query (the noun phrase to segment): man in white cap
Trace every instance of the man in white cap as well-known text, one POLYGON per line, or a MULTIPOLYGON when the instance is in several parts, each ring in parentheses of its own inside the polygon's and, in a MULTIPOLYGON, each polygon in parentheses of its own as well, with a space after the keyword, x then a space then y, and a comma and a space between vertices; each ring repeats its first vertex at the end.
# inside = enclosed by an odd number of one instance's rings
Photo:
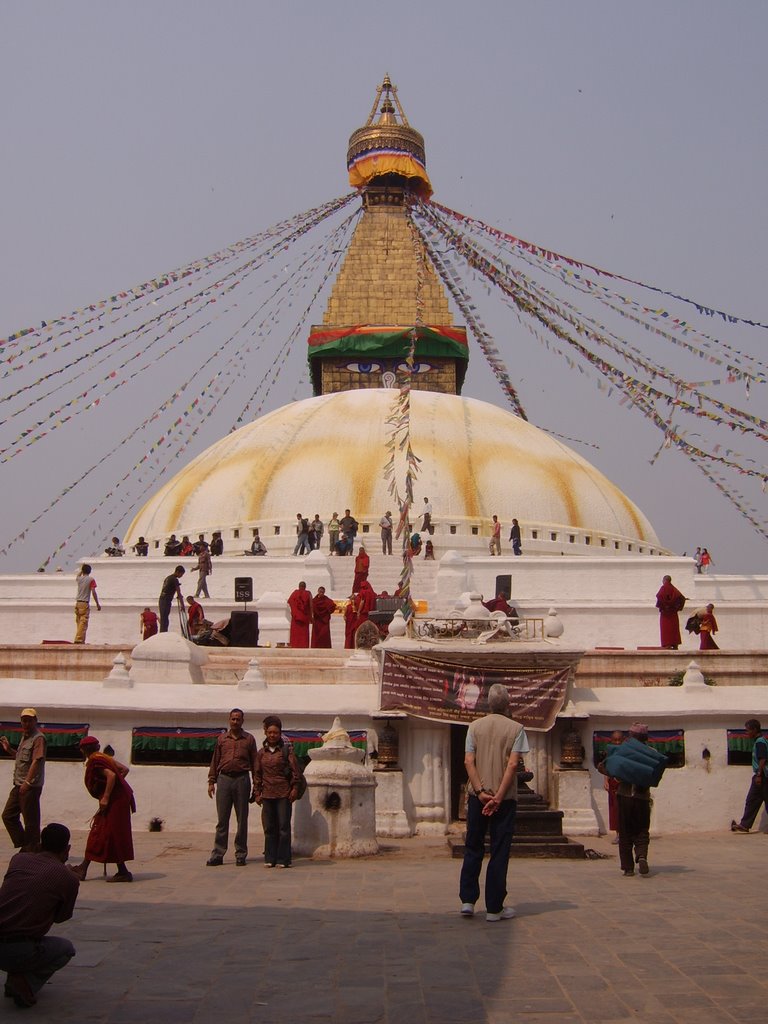
POLYGON ((18 746, 14 751, 6 736, 0 736, 0 745, 5 753, 15 755, 15 762, 12 787, 2 814, 2 819, 14 846, 25 852, 34 852, 38 850, 40 841, 40 799, 44 783, 46 748, 45 737, 38 727, 37 711, 33 708, 26 708, 21 711, 20 719, 22 736, 18 746))

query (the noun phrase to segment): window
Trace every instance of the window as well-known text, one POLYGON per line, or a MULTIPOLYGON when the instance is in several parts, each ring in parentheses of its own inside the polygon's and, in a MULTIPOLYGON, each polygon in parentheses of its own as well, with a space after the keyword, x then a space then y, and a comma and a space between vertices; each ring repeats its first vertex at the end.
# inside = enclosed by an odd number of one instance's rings
POLYGON ((233 531, 233 538, 238 539, 240 535, 240 533, 239 529, 235 528, 233 531))
POLYGON ((258 528, 252 528, 252 536, 255 537, 257 536, 259 532, 258 528))
POLYGON ((457 526, 453 524, 449 526, 449 530, 450 534, 455 535, 457 531, 457 526))
POLYGON ((576 539, 575 535, 569 535, 569 543, 574 544, 576 539))
POLYGON ((744 728, 727 730, 727 763, 729 766, 734 765, 752 765, 752 748, 754 741, 748 737, 744 728))
POLYGON ((479 527, 475 526, 471 526, 471 531, 472 535, 477 536, 479 533, 479 527))
POLYGON ((633 549, 632 543, 627 545, 627 550, 630 551, 634 550, 633 549))
POLYGON ((370 528, 369 524, 363 524, 362 528, 362 532, 364 533, 368 533, 370 532, 370 528))
MULTIPOLYGON (((658 730, 654 729, 649 732, 648 745, 654 748, 668 757, 668 768, 681 768, 685 766, 685 749, 684 730, 658 730)), ((603 730, 593 732, 593 760, 595 767, 604 760, 611 736, 613 731, 621 731, 623 730, 603 730)), ((624 736, 628 736, 627 731, 623 731, 624 736)))
MULTIPOLYGON (((147 726, 132 729, 131 760, 133 764, 177 766, 209 766, 217 738, 226 729, 222 727, 211 728, 163 727, 147 726)), ((283 730, 283 737, 291 743, 300 762, 305 765, 308 761, 308 749, 322 746, 322 737, 325 729, 315 730, 283 730)), ((365 752, 367 748, 367 733, 361 730, 348 733, 353 745, 365 752)))
MULTIPOLYGON (((53 723, 47 724, 40 722, 38 727, 47 740, 46 759, 50 761, 73 761, 80 762, 82 759, 79 746, 81 740, 88 734, 89 724, 75 724, 53 723)), ((16 722, 0 722, 0 734, 5 735, 13 747, 17 748, 22 736, 20 724, 16 722)))
POLYGON ((620 545, 618 541, 614 541, 614 547, 617 551, 619 549, 620 545))
POLYGON ((276 536, 280 534, 281 530, 280 526, 275 524, 274 529, 274 535, 276 536))
POLYGON ((533 530, 532 529, 531 534, 532 539, 538 539, 538 530, 533 530))
POLYGON ((605 538, 601 538, 600 541, 600 545, 601 547, 605 547, 606 546, 606 542, 605 538))
POLYGON ((550 535, 550 540, 553 541, 557 541, 557 533, 555 532, 551 532, 550 535))
POLYGON ((160 543, 157 539, 154 543, 154 547, 155 549, 159 549, 160 545, 160 543))

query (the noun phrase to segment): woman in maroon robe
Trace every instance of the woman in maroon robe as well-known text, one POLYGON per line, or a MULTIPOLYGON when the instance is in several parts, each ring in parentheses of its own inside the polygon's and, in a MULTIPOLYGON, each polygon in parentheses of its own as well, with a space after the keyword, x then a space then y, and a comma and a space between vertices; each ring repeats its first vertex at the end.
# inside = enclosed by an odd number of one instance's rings
POLYGON ((320 586, 313 600, 313 619, 311 643, 311 648, 332 648, 330 625, 331 617, 336 608, 336 603, 325 595, 325 588, 320 586))
POLYGON ((355 559, 354 576, 352 589, 355 593, 359 591, 361 583, 368 579, 370 559, 361 543, 359 551, 355 559))
POLYGON ((669 575, 664 575, 662 585, 656 596, 656 606, 659 610, 660 620, 660 646, 663 648, 676 650, 682 642, 678 614, 684 607, 686 599, 679 590, 673 586, 669 575))
POLYGON ((298 585, 298 589, 294 590, 289 597, 287 602, 291 612, 291 619, 289 639, 289 647, 294 648, 308 648, 310 644, 310 624, 312 620, 312 596, 306 588, 306 583, 302 580, 298 585))
POLYGON ((709 603, 703 611, 698 611, 697 616, 699 620, 700 630, 700 650, 720 650, 713 636, 718 630, 717 622, 713 613, 714 609, 714 605, 709 603))
POLYGON ((94 736, 87 736, 80 742, 80 749, 86 759, 84 782, 87 790, 99 803, 99 809, 93 818, 82 863, 72 869, 80 879, 84 880, 91 862, 117 864, 117 874, 106 880, 112 882, 131 882, 133 877, 125 862, 134 859, 131 825, 131 814, 136 810, 132 789, 125 779, 130 769, 113 758, 100 752, 100 743, 94 736))

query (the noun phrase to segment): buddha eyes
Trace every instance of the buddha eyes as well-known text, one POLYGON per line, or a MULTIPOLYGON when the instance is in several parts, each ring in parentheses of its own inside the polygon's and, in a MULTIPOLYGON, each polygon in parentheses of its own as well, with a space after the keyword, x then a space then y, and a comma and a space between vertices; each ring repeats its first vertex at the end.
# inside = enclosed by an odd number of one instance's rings
POLYGON ((383 369, 383 364, 375 361, 369 362, 351 362, 345 365, 347 370, 355 373, 368 374, 379 372, 383 369))
MULTIPOLYGON (((385 368, 385 364, 379 361, 354 361, 346 364, 345 369, 351 372, 366 375, 382 372, 385 368)), ((422 374, 428 372, 434 368, 430 364, 423 362, 415 362, 412 371, 415 374, 422 374)), ((394 366, 395 372, 407 372, 408 368, 406 361, 402 360, 397 362, 394 366)))
MULTIPOLYGON (((429 372, 432 368, 431 364, 423 362, 415 362, 411 372, 418 374, 429 372)), ((395 368, 397 372, 407 372, 408 367, 406 361, 400 361, 395 368)))

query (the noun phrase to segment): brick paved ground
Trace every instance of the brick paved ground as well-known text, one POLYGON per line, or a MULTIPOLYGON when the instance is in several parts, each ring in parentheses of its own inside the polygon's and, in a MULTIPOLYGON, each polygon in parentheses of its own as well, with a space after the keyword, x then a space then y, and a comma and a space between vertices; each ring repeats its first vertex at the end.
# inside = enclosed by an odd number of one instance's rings
MULTIPOLYGON (((768 850, 766 835, 668 836, 651 842, 651 875, 624 879, 608 839, 587 841, 611 859, 574 862, 515 860, 510 865, 510 898, 519 911, 516 920, 489 925, 481 914, 470 920, 459 918, 457 892, 458 867, 440 838, 397 841, 380 856, 356 861, 315 862, 298 859, 291 870, 266 870, 255 860, 244 867, 205 868, 210 835, 138 833, 134 885, 106 885, 97 869, 83 886, 73 921, 54 930, 73 939, 79 955, 41 992, 37 1008, 24 1012, 3 1001, 4 1020, 22 1013, 39 1022, 79 1021, 118 1024, 233 1021, 362 1024, 439 1024, 443 1022, 637 1022, 702 1024, 759 1019, 768 1004, 764 949, 764 868, 768 850)), ((11 851, 3 836, 0 855, 4 864, 11 851)), ((76 856, 85 845, 80 833, 72 846, 76 856)))

